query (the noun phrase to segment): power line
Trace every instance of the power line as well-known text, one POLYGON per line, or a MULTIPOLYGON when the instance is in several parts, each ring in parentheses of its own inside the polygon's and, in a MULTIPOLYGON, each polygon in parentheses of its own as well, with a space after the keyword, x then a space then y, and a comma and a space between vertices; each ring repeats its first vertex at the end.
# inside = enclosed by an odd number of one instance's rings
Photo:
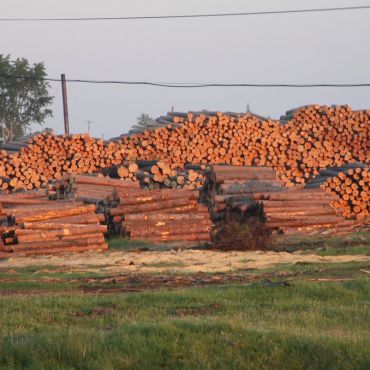
MULTIPOLYGON (((179 82, 175 83, 167 82, 166 83, 160 82, 136 81, 103 80, 73 79, 66 79, 66 82, 73 83, 96 84, 127 85, 136 85, 160 87, 171 88, 195 88, 218 87, 246 87, 269 88, 317 88, 321 87, 338 88, 369 87, 370 87, 370 83, 314 83, 310 84, 306 83, 296 83, 292 84, 286 83, 215 83, 191 83, 179 82)), ((51 82, 56 82, 60 83, 60 79, 54 78, 39 78, 24 76, 11 76, 0 74, 1 78, 9 79, 28 80, 37 80, 51 82)))
POLYGON ((61 18, 0 18, 0 22, 37 21, 48 21, 46 22, 55 21, 101 21, 136 20, 147 20, 170 19, 208 18, 223 17, 246 16, 273 15, 286 14, 312 13, 323 12, 351 11, 354 10, 363 10, 370 9, 370 5, 364 5, 362 6, 336 7, 326 8, 297 9, 287 10, 264 11, 246 12, 224 13, 216 13, 173 15, 145 16, 135 16, 113 17, 83 17, 61 18))

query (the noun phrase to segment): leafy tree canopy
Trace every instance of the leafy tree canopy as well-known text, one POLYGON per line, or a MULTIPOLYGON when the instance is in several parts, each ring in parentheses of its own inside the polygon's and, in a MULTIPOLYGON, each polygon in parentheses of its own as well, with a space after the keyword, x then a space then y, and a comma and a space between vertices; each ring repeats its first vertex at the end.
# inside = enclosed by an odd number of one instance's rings
POLYGON ((44 64, 40 63, 29 64, 28 60, 24 58, 19 58, 13 61, 11 60, 9 55, 4 55, 0 54, 0 135, 3 140, 7 141, 23 135, 32 123, 36 123, 41 124, 47 116, 52 116, 52 111, 48 108, 54 99, 49 94, 48 90, 50 86, 48 82, 44 81, 46 74, 44 64), (26 78, 16 78, 21 76, 26 78))
POLYGON ((147 125, 155 122, 155 119, 151 118, 148 114, 143 113, 138 117, 137 118, 137 124, 141 126, 147 126, 147 125))

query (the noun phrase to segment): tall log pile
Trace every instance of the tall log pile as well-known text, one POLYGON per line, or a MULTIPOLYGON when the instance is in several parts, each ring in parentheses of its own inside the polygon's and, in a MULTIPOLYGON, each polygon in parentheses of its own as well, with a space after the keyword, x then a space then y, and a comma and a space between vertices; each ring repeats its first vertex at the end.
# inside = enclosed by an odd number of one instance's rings
POLYGON ((142 240, 153 242, 182 241, 204 242, 210 240, 210 231, 212 226, 207 207, 199 203, 199 192, 185 189, 162 189, 158 190, 142 190, 134 194, 121 191, 117 191, 120 203, 118 207, 110 210, 113 221, 122 227, 122 234, 127 236, 131 239, 142 240))
POLYGON ((320 189, 305 189, 297 186, 291 189, 285 188, 280 180, 277 180, 275 172, 271 168, 265 167, 243 167, 221 166, 211 166, 210 176, 206 187, 210 201, 212 215, 215 220, 225 218, 225 213, 234 212, 241 214, 261 218, 267 228, 276 233, 291 234, 334 234, 347 232, 353 230, 355 222, 344 218, 336 213, 333 204, 340 200, 337 195, 328 193, 320 189))
POLYGON ((100 225, 101 217, 95 214, 96 206, 74 201, 50 201, 43 195, 35 193, 16 194, 0 197, 0 202, 3 206, 2 213, 6 218, 2 218, 0 256, 7 257, 22 255, 51 254, 60 253, 81 252, 91 250, 104 250, 108 248, 104 238, 108 227, 100 225))
MULTIPOLYGON (((183 166, 187 163, 194 164, 222 164, 264 166, 273 167, 286 186, 305 183, 309 179, 318 175, 320 170, 330 166, 338 166, 355 161, 370 162, 369 137, 370 110, 353 111, 347 106, 324 106, 312 105, 289 111, 280 120, 273 120, 247 113, 243 114, 212 112, 169 113, 154 130, 146 130, 108 142, 91 138, 87 135, 56 136, 51 134, 40 134, 30 139, 27 147, 18 146, 19 152, 0 152, 0 185, 5 191, 20 188, 30 189, 37 188, 54 179, 61 179, 64 173, 94 173, 112 166, 119 166, 123 161, 154 160, 164 161, 173 170, 172 165, 183 166)), ((161 169, 157 174, 146 171, 150 175, 160 177, 167 174, 161 169)), ((145 173, 141 173, 141 177, 148 177, 145 173)))
POLYGON ((54 180, 60 180, 64 173, 72 173, 77 174, 98 172, 100 170, 109 166, 121 163, 126 155, 126 151, 113 142, 105 144, 103 140, 94 139, 85 134, 56 136, 52 134, 43 133, 35 136, 29 140, 27 147, 19 146, 19 151, 9 152, 2 150, 0 156, 0 179, 2 179, 1 188, 6 191, 24 189, 29 190, 45 186, 47 182, 54 180))
MULTIPOLYGON (((89 204, 94 204, 98 212, 104 215, 106 225, 118 231, 122 225, 122 209, 132 205, 120 203, 124 192, 127 199, 141 196, 142 192, 139 188, 156 189, 171 188, 177 195, 177 190, 202 189, 209 164, 216 164, 206 190, 211 203, 212 216, 221 216, 229 207, 244 212, 259 208, 263 201, 267 223, 284 221, 283 227, 312 227, 301 222, 308 214, 304 214, 304 202, 295 198, 303 194, 300 189, 307 183, 307 189, 304 194, 311 198, 313 207, 312 212, 321 213, 313 226, 334 224, 334 214, 328 212, 328 204, 333 206, 342 216, 366 223, 369 219, 368 200, 369 195, 367 170, 362 165, 370 162, 370 110, 353 111, 347 106, 334 106, 330 107, 313 105, 302 107, 288 112, 277 121, 247 113, 193 112, 186 113, 172 112, 158 119, 152 126, 135 129, 133 134, 108 142, 91 138, 87 135, 56 136, 52 134, 39 134, 30 139, 28 144, 12 143, 0 150, 0 187, 6 192, 22 189, 28 190, 45 186, 52 181, 59 180, 53 185, 48 185, 49 198, 69 198, 89 204), (68 175, 92 174, 97 172, 127 180, 88 180, 97 182, 80 182, 68 175), (326 182, 322 182, 324 170, 333 175, 332 168, 347 166, 351 167, 349 171, 334 175, 334 179, 325 176, 326 182), (316 187, 321 185, 328 193, 324 198, 316 187), (217 169, 219 163, 239 166, 237 171, 234 166, 217 169), (111 181, 134 184, 116 187, 111 181), (269 195, 269 199, 253 199, 259 194, 269 195), (285 193, 280 200, 273 199, 278 192, 285 193), (335 193, 336 198, 329 201, 329 191, 335 193), (291 215, 283 213, 290 208, 295 208, 291 215), (290 226, 294 215, 298 217, 294 226, 290 226), (248 166, 249 170, 245 172, 240 166, 248 166), (292 187, 290 193, 281 190, 292 187), (318 205, 326 210, 315 210, 318 205), (270 214, 266 213, 269 208, 274 209, 270 214)), ((187 211, 202 207, 191 204, 181 205, 176 204, 168 208, 182 208, 187 211)), ((348 223, 335 223, 341 230, 352 225, 348 223)), ((161 204, 178 200, 176 195, 173 199, 160 199, 161 204)), ((142 207, 144 213, 149 212, 143 205, 135 203, 131 206, 142 207)), ((153 209, 159 214, 160 209, 153 209)))
POLYGON ((339 166, 345 163, 357 161, 370 161, 369 125, 370 119, 370 111, 353 111, 347 106, 335 106, 331 107, 314 105, 288 111, 281 121, 266 119, 247 113, 243 115, 216 113, 212 112, 195 115, 191 112, 186 116, 170 116, 175 127, 167 126, 145 131, 143 133, 122 138, 118 143, 124 148, 129 149, 131 158, 137 158, 149 160, 156 159, 166 160, 171 162, 206 163, 214 164, 225 163, 236 165, 272 166, 287 186, 304 183, 310 178, 317 175, 321 169, 331 166, 339 166))

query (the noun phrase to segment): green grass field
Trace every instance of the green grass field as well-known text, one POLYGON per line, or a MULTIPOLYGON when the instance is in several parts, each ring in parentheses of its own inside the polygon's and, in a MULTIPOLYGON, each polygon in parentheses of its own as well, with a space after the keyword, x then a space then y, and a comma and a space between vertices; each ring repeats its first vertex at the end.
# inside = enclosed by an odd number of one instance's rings
MULTIPOLYGON (((370 264, 365 262, 281 265, 255 272, 256 279, 249 283, 195 286, 187 288, 169 289, 164 286, 132 293, 119 291, 128 282, 113 281, 97 274, 61 272, 56 266, 36 266, 12 269, 11 274, 0 267, 0 369, 7 369, 257 369, 370 369, 370 264), (103 288, 108 287, 113 290, 88 295, 80 286, 98 285, 103 288)), ((354 253, 369 254, 369 247, 365 242, 353 249, 354 253)), ((324 253, 348 254, 348 249, 332 251, 326 248, 318 250, 324 253)), ((141 287, 142 281, 131 281, 129 287, 141 287)))

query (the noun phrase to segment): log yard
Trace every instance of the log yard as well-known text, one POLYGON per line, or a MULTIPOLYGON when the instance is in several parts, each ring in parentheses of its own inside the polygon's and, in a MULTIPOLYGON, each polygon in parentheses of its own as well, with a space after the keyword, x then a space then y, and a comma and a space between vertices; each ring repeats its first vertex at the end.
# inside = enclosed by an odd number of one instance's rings
POLYGON ((168 0, 98 1, 1 0, 0 25, 1 40, 0 63, 0 370, 13 370, 195 370, 370 370, 370 47, 370 4, 331 0, 269 1, 213 0, 178 2, 168 0))

